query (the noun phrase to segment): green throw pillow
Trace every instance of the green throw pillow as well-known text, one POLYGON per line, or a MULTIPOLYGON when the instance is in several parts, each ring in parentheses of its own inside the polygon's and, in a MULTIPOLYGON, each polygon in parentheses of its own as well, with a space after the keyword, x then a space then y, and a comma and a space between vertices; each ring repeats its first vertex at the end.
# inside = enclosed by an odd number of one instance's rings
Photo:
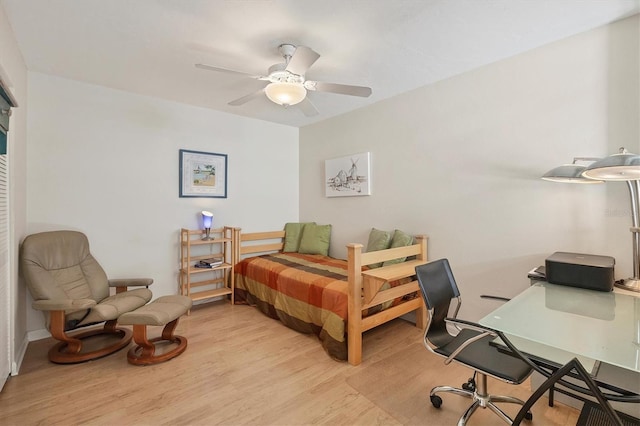
POLYGON ((320 254, 328 257, 331 232, 331 225, 318 225, 314 223, 310 223, 305 226, 302 232, 302 236, 299 247, 298 253, 305 254, 320 254))
MULTIPOLYGON (((384 231, 372 228, 369 235, 366 252, 370 252, 388 249, 391 243, 392 236, 391 232, 384 231)), ((369 268, 376 268, 382 266, 382 263, 377 263, 373 264, 369 264, 369 268)))
POLYGON ((298 252, 302 235, 303 230, 305 226, 310 223, 315 224, 315 222, 309 222, 305 223, 285 223, 285 236, 284 243, 283 252, 298 252))
MULTIPOLYGON (((391 242, 390 248, 394 248, 408 246, 413 244, 413 236, 406 233, 402 231, 395 229, 391 242)), ((406 260, 406 256, 401 258, 385 261, 382 266, 386 266, 404 262, 406 260)))

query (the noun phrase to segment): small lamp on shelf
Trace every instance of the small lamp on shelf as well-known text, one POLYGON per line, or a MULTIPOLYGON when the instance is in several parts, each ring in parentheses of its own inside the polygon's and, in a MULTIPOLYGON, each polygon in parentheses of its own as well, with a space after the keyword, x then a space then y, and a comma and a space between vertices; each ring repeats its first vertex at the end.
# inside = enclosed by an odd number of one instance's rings
POLYGON ((201 239, 204 240, 211 240, 210 234, 211 226, 212 228, 213 215, 211 212, 207 211, 202 211, 201 213, 202 215, 203 225, 205 232, 205 236, 201 239))

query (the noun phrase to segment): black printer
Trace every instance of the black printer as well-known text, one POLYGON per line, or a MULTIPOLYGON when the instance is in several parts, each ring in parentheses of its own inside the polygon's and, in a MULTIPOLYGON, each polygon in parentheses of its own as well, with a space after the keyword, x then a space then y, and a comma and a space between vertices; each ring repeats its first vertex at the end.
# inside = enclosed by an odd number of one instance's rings
POLYGON ((545 260, 546 280, 550 283, 570 286, 600 291, 612 291, 614 284, 614 271, 615 259, 610 256, 606 256, 564 252, 556 252, 551 255, 545 260))

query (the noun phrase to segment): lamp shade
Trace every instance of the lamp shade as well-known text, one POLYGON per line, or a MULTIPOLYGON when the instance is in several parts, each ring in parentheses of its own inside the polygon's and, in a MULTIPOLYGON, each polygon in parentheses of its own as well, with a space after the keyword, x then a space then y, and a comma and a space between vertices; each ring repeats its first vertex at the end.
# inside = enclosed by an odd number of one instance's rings
POLYGON ((271 83, 265 87, 265 95, 273 102, 280 105, 294 105, 300 103, 306 97, 307 91, 301 84, 280 82, 274 82, 276 83, 271 83))
POLYGON ((628 181, 640 179, 640 155, 629 153, 624 148, 620 148, 620 152, 604 158, 589 165, 583 172, 583 176, 590 179, 596 179, 604 181, 628 181))
POLYGON ((543 181, 544 180, 556 182, 574 183, 587 184, 602 183, 602 181, 587 178, 583 176, 583 173, 586 168, 586 166, 575 164, 565 164, 549 171, 542 176, 543 181))
POLYGON ((213 214, 210 212, 206 211, 202 211, 203 227, 206 229, 210 229, 212 226, 213 214))

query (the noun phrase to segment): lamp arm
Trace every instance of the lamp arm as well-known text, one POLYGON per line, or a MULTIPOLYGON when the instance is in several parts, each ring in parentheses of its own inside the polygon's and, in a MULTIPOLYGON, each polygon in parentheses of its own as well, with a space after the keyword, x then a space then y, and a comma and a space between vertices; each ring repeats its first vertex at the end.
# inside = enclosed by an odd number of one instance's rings
POLYGON ((575 164, 580 161, 583 162, 594 162, 602 159, 599 157, 574 157, 573 162, 573 164, 575 164))
POLYGON ((638 198, 640 190, 640 181, 636 180, 631 181, 626 181, 628 185, 630 193, 631 208, 632 214, 632 225, 637 228, 640 224, 638 204, 638 198))
POLYGON ((640 234, 638 230, 640 223, 639 209, 638 205, 640 190, 640 183, 639 180, 627 181, 628 189, 629 187, 632 219, 632 226, 631 230, 632 234, 633 250, 633 279, 640 279, 640 234))

